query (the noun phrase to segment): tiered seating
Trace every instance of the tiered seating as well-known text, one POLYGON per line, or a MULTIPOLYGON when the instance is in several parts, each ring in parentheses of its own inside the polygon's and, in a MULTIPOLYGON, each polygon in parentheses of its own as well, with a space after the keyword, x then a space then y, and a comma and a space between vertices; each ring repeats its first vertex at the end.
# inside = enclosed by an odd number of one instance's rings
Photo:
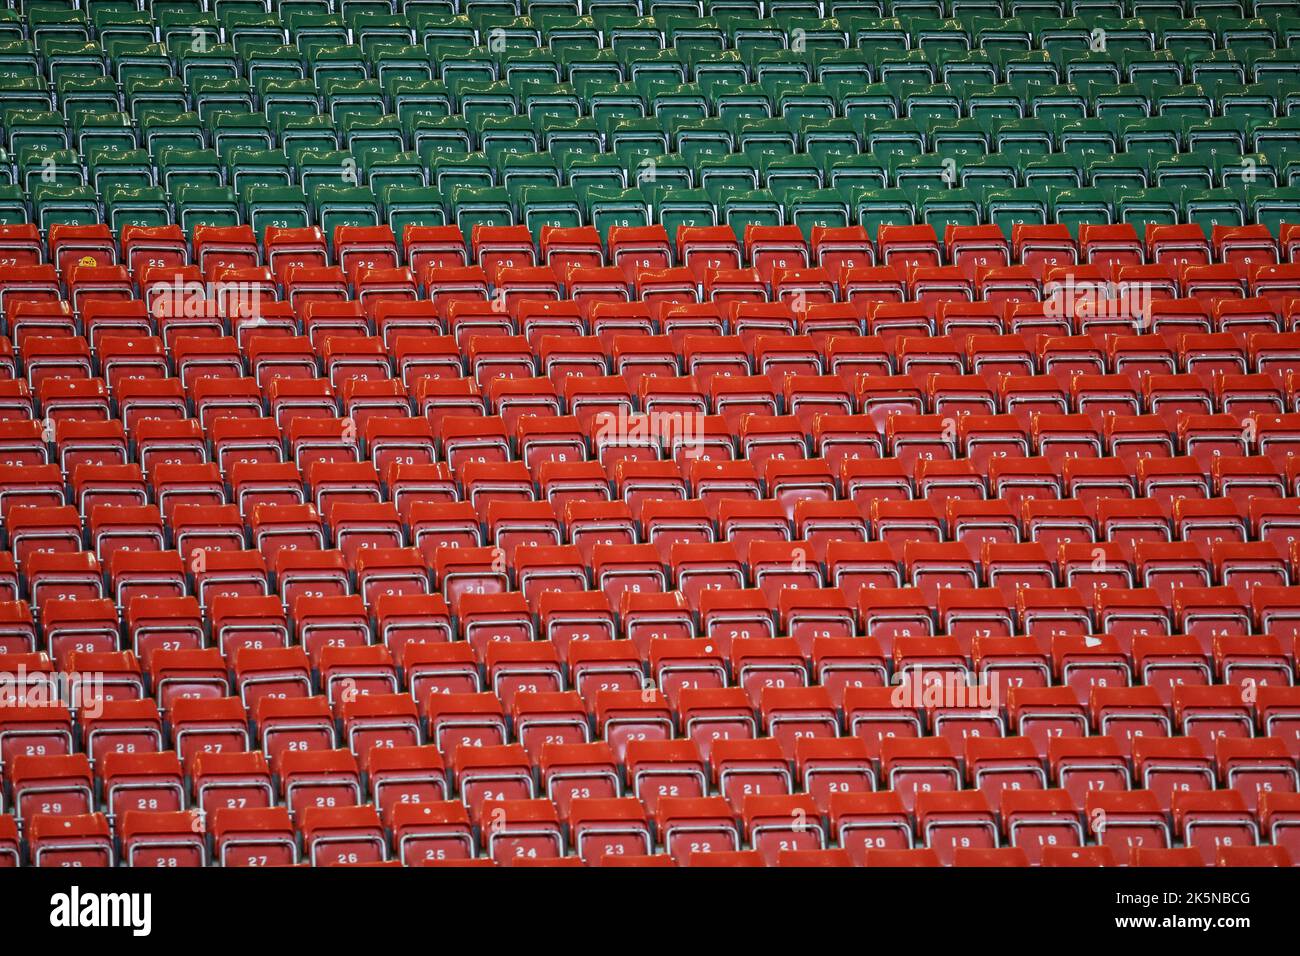
POLYGON ((0 865, 564 864, 568 865, 1126 865, 1292 865, 1300 855, 1300 193, 1295 192, 1300 28, 1286 5, 1246 1, 866 0, 211 2, 0 11, 0 171, 0 649, 13 693, 0 702, 0 865))

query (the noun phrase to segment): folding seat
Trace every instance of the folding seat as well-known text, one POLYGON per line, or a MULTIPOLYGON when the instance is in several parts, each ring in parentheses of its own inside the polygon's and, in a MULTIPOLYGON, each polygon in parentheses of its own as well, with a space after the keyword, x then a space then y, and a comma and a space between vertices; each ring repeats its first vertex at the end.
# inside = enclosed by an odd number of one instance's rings
POLYGON ((8 763, 7 772, 11 788, 14 813, 21 819, 30 821, 35 814, 59 816, 74 816, 88 814, 93 810, 92 777, 89 761, 84 754, 40 756, 16 756, 8 763))
POLYGON ((1283 742, 1266 736, 1257 738, 1222 736, 1216 740, 1216 760, 1219 778, 1225 786, 1239 793, 1251 810, 1260 809, 1263 801, 1275 793, 1295 793, 1300 782, 1296 777, 1295 768, 1283 742))
POLYGON ((1211 415, 1214 409, 1212 394, 1198 375, 1159 375, 1153 372, 1143 383, 1143 391, 1148 406, 1154 414, 1168 414, 1182 411, 1191 414, 1211 415))
POLYGON ((303 810, 299 829, 302 835, 304 852, 313 865, 334 865, 368 863, 381 863, 387 859, 387 842, 378 813, 372 806, 309 806, 303 810))
POLYGON ((479 828, 487 833, 485 849, 489 857, 500 863, 563 857, 565 852, 564 828, 552 802, 540 799, 486 799, 477 815, 491 822, 490 826, 479 828))
POLYGON ((1221 849, 1232 847, 1250 847, 1259 844, 1259 826, 1241 794, 1235 790, 1221 790, 1212 792, 1176 791, 1172 798, 1172 811, 1175 830, 1186 845, 1200 850, 1207 866, 1221 849))
MULTIPOLYGON (((69 421, 104 421, 110 417, 108 390, 103 379, 80 379, 44 378, 37 389, 37 398, 48 422, 69 421)), ((106 361, 112 361, 111 353, 102 357, 106 361)))
POLYGON ((174 701, 190 698, 205 700, 229 696, 230 682, 221 652, 216 648, 173 648, 163 646, 152 653, 147 662, 152 673, 153 693, 162 710, 168 710, 174 701))
POLYGON ((1021 790, 1009 789, 1003 792, 1001 813, 1005 837, 1011 846, 1023 848, 1031 863, 1046 863, 1047 854, 1085 845, 1085 836, 1077 804, 1071 796, 1063 790, 1021 790))
MULTIPOLYGON (((254 379, 227 375, 214 375, 198 378, 191 383, 188 389, 196 417, 203 428, 208 429, 217 423, 217 419, 239 419, 252 428, 260 424, 257 420, 262 417, 264 399, 259 387, 254 379)), ((203 368, 210 367, 194 361, 194 350, 189 348, 191 341, 204 341, 187 339, 181 339, 178 347, 189 356, 190 364, 203 368)), ((229 371, 237 371, 234 366, 230 366, 229 371)))
POLYGON ((274 561, 280 551, 315 551, 324 549, 326 542, 323 524, 315 507, 309 504, 271 504, 259 503, 253 507, 250 525, 252 543, 269 561, 274 561))
POLYGON ((200 753, 192 767, 193 804, 201 813, 210 814, 222 809, 272 805, 274 798, 269 768, 260 750, 250 753, 200 753))
POLYGON ((135 811, 176 812, 185 807, 182 767, 174 752, 135 753, 115 751, 103 754, 99 769, 103 784, 103 807, 110 820, 119 820, 125 812, 135 811))
POLYGON ((6 465, 43 464, 48 461, 48 450, 45 446, 43 423, 35 421, 35 402, 25 379, 11 379, 0 379, 0 451, 5 457, 0 462, 6 465))
POLYGON ((235 689, 246 706, 253 707, 264 697, 293 698, 307 697, 312 695, 311 668, 303 649, 295 647, 277 647, 269 648, 241 647, 234 655, 235 689))
MULTIPOLYGON (((895 302, 881 295, 874 300, 867 310, 866 325, 869 337, 882 339, 886 344, 897 345, 894 341, 899 336, 926 338, 934 334, 937 305, 932 302, 895 302)), ((874 290, 853 288, 864 295, 874 294, 874 290)), ((846 285, 849 277, 856 273, 846 273, 846 285)), ((889 271, 889 267, 881 267, 880 271, 889 271)))
POLYGON ((38 230, 32 224, 6 224, 0 234, 0 246, 3 250, 6 266, 39 264, 44 254, 38 230))
POLYGON ((1231 415, 1207 415, 1181 414, 1178 421, 1180 443, 1186 453, 1206 467, 1217 457, 1238 458, 1248 454, 1246 435, 1237 419, 1231 415))
POLYGON ((7 766, 18 756, 47 756, 66 755, 73 753, 72 726, 72 715, 66 706, 57 702, 16 702, 0 705, 0 758, 7 766))
POLYGON ((66 663, 67 655, 75 651, 110 652, 119 650, 120 634, 116 619, 116 606, 112 600, 65 599, 48 599, 41 611, 46 652, 60 664, 66 663))
POLYGON ((125 433, 122 423, 115 421, 84 421, 62 420, 54 423, 54 448, 58 462, 66 474, 71 474, 78 465, 103 465, 128 464, 129 458, 125 433))
POLYGON ((1067 458, 1062 463, 1062 474, 1068 496, 1072 499, 1090 506, 1103 499, 1130 499, 1136 497, 1135 481, 1131 469, 1119 458, 1067 458))
MULTIPOLYGON (((982 376, 938 373, 928 375, 928 389, 929 406, 938 414, 951 415, 960 419, 968 415, 986 416, 995 414, 998 406, 995 389, 982 376)), ((906 340, 909 352, 914 352, 910 336, 906 340)), ((918 364, 913 361, 909 366, 915 373, 918 364)))
MULTIPOLYGON (((202 378, 238 379, 244 375, 245 361, 235 340, 229 337, 202 337, 180 336, 171 344, 176 374, 185 388, 190 389, 202 378)), ((255 377, 261 378, 258 368, 255 364, 252 369, 255 377)), ((254 344, 250 343, 250 357, 256 361, 256 353, 251 352, 254 344)), ((266 337, 255 337, 254 341, 262 340, 266 337)))
MULTIPOLYGON (((783 686, 770 683, 759 690, 760 710, 764 731, 778 741, 785 752, 792 753, 797 749, 800 741, 817 737, 837 737, 839 728, 838 719, 830 690, 824 687, 783 686)), ((817 663, 827 665, 833 662, 824 658, 817 663)))
POLYGON ((1015 260, 1024 265, 1071 265, 1078 262, 1078 248, 1067 227, 1060 225, 1041 225, 1026 223, 1017 223, 1012 232, 1012 243, 1015 260))
POLYGON ((717 502, 717 522, 722 538, 737 548, 748 548, 752 542, 788 541, 791 534, 786 511, 781 502, 774 500, 763 500, 723 499, 717 502))
MULTIPOLYGON (((809 853, 825 852, 827 837, 821 822, 819 809, 813 798, 802 795, 753 795, 744 798, 742 814, 747 839, 751 846, 763 853, 770 865, 779 860, 789 860, 789 854, 797 854, 795 859, 805 864, 809 853)), ((845 852, 843 862, 836 865, 848 866, 853 864, 845 852)))
POLYGON ((318 684, 329 702, 346 704, 363 696, 396 694, 399 688, 397 672, 390 649, 383 645, 363 646, 334 646, 322 646, 310 656, 316 670, 318 684))
POLYGON ((250 518, 258 506, 296 506, 306 504, 306 498, 300 469, 292 463, 276 461, 244 461, 233 463, 229 470, 229 478, 234 504, 238 506, 238 513, 245 518, 250 518))
POLYGON ((1055 423, 1062 418, 1076 422, 1082 427, 1084 419, 1071 419, 1064 414, 1069 402, 1069 390, 1061 385, 1057 378, 1045 375, 1037 376, 1024 376, 1013 374, 1003 374, 999 382, 999 396, 1005 413, 1033 421, 1037 415, 1050 415, 1055 423))
POLYGON ((864 740, 873 754, 878 754, 884 740, 896 738, 918 738, 923 732, 921 717, 916 708, 899 706, 894 688, 864 683, 846 685, 842 693, 845 725, 851 734, 864 740))
MULTIPOLYGON (((208 606, 211 615, 212 637, 223 654, 233 654, 240 646, 271 647, 289 645, 289 632, 282 598, 272 596, 228 595, 210 595, 208 606)), ((320 573, 313 573, 317 581, 321 579, 320 573)))
POLYGON ((343 501, 334 501, 329 506, 329 525, 334 543, 351 566, 356 566, 362 554, 369 549, 402 547, 403 542, 403 530, 396 508, 390 503, 358 503, 343 501))
POLYGON ((1014 616, 1002 591, 995 588, 944 588, 938 592, 938 616, 942 630, 965 644, 977 638, 1011 636, 1015 630, 1014 616))
POLYGON ((486 652, 480 655, 485 659, 485 673, 491 688, 507 706, 512 706, 516 693, 559 693, 564 687, 558 652, 549 642, 491 642, 486 645, 486 652))
POLYGON ((1155 635, 1168 634, 1173 628, 1172 615, 1168 606, 1155 589, 1147 588, 1098 588, 1094 593, 1095 615, 1099 630, 1126 640, 1141 635, 1155 635))
POLYGON ((600 863, 611 858, 635 857, 639 853, 652 853, 654 842, 645 808, 635 798, 574 798, 566 814, 575 850, 580 858, 588 864, 600 863))
POLYGON ((247 715, 239 698, 223 697, 208 699, 173 697, 168 707, 174 745, 179 756, 188 767, 200 753, 217 753, 247 751, 250 744, 247 715))
POLYGON ((1133 762, 1135 779, 1142 789, 1154 793, 1163 806, 1171 797, 1195 791, 1214 790, 1216 779, 1214 765, 1200 742, 1192 738, 1175 738, 1141 737, 1133 741, 1133 762))
POLYGON ((938 241, 932 226, 906 226, 885 224, 877 233, 877 244, 880 251, 880 262, 885 265, 904 265, 941 266, 941 255, 938 241))
POLYGON ((657 637, 650 638, 648 650, 642 654, 649 662, 649 675, 662 692, 672 695, 684 688, 718 688, 727 686, 729 670, 725 654, 711 642, 703 642, 688 638, 657 637))
MULTIPOLYGON (((843 267, 840 277, 840 300, 849 303, 860 301, 873 303, 872 312, 881 313, 881 306, 893 306, 903 304, 906 299, 906 284, 898 268, 885 264, 878 266, 843 267)), ((869 322, 867 328, 869 334, 876 335, 874 323, 869 322)), ((915 318, 908 318, 908 322, 915 328, 915 318)), ((906 309, 900 311, 906 315, 914 310, 906 309)), ((922 311, 928 311, 928 307, 924 307, 922 311)))
POLYGON ((1275 636, 1280 640, 1294 639, 1298 629, 1295 621, 1300 620, 1300 607, 1296 604, 1300 596, 1300 589, 1293 587, 1276 587, 1260 585, 1256 587, 1251 594, 1252 609, 1256 625, 1255 630, 1259 633, 1275 636))
POLYGON ((429 561, 441 547, 452 547, 477 549, 483 545, 484 540, 477 512, 470 502, 444 502, 417 500, 412 502, 404 510, 413 543, 429 561))
POLYGON ((1266 635, 1221 635, 1213 639, 1213 653, 1216 666, 1225 684, 1248 687, 1264 686, 1270 684, 1287 684, 1292 678, 1290 667, 1278 638, 1266 635))
POLYGON ((1172 541, 1171 523, 1164 508, 1157 501, 1140 499, 1132 501, 1101 499, 1096 504, 1098 528, 1105 540, 1125 546, 1132 545, 1142 542, 1172 541))
POLYGON ((103 814, 93 813, 80 815, 62 816, 37 813, 29 820, 27 840, 33 866, 81 866, 104 867, 114 865, 115 856, 109 824, 103 814))
POLYGON ((855 865, 868 865, 872 853, 893 850, 910 850, 915 841, 908 811, 899 793, 888 791, 877 793, 853 792, 838 792, 831 795, 829 801, 829 815, 830 829, 838 845, 849 852, 855 865))
POLYGON ((709 543, 693 543, 673 542, 669 551, 674 583, 692 607, 699 607, 703 591, 744 587, 745 579, 742 562, 738 559, 736 547, 729 542, 709 543))
POLYGON ((126 302, 134 297, 135 288, 125 267, 113 265, 95 266, 76 264, 71 269, 67 281, 69 299, 74 310, 81 311, 90 299, 118 302, 126 302))
MULTIPOLYGON (((1009 332, 1028 331, 1035 327, 1059 328, 1063 325, 1057 318, 1048 316, 1038 304, 1042 298, 1041 265, 976 267, 976 287, 980 300, 998 307, 1003 318, 1002 326, 1009 332)), ((958 307, 968 309, 969 305, 958 301, 958 307)))
MULTIPOLYGON (((260 749, 264 752, 274 770, 280 774, 280 760, 286 755, 333 751, 337 744, 336 724, 328 703, 323 697, 285 698, 267 696, 260 699, 253 709, 253 726, 260 749)), ((315 773, 311 765, 305 765, 305 774, 315 773)))
POLYGON ((1133 226, 1127 223, 1114 225, 1092 224, 1084 223, 1079 230, 1079 245, 1084 263, 1116 266, 1144 264, 1145 249, 1133 226))
POLYGON ((1181 498, 1210 498, 1210 480, 1194 457, 1174 458, 1143 458, 1138 461, 1138 486, 1140 497, 1170 505, 1181 498))
POLYGON ((666 796, 660 800, 655 815, 658 831, 664 850, 681 865, 701 854, 738 851, 741 845, 741 834, 734 814, 722 797, 680 797, 666 796))
MULTIPOLYGON (((794 528, 797 539, 806 542, 818 553, 834 542, 865 543, 869 537, 869 522, 852 501, 820 501, 805 499, 796 503, 794 514, 794 528)), ((900 471, 900 481, 906 483, 907 479, 900 471)))
MULTIPOLYGON (((52 264, 40 265, 21 265, 11 267, 5 281, 0 286, 0 310, 10 313, 20 302, 54 303, 61 299, 58 274, 52 264)), ((67 343, 71 349, 61 349, 50 340, 34 337, 29 341, 24 341, 24 347, 37 347, 40 355, 45 356, 52 367, 83 368, 85 363, 77 360, 80 345, 85 345, 84 341, 67 343)), ((36 385, 38 380, 29 372, 29 384, 36 385)))
POLYGON ((33 607, 38 608, 44 598, 69 600, 86 599, 101 599, 105 597, 103 571, 99 561, 93 553, 79 551, 68 553, 38 551, 32 554, 25 563, 24 571, 28 582, 28 593, 33 607))
MULTIPOLYGON (((859 589, 857 596, 859 618, 864 632, 882 641, 887 651, 891 650, 893 641, 900 637, 933 635, 932 604, 918 588, 889 586, 878 588, 868 585, 859 589)), ((832 570, 832 579, 836 586, 843 587, 844 583, 832 570)))
MULTIPOLYGON (((624 675, 632 676, 629 660, 624 657, 608 656, 604 659, 582 661, 582 684, 575 673, 573 680, 575 687, 588 698, 594 693, 595 705, 595 725, 599 734, 622 761, 630 741, 663 741, 672 739, 674 726, 671 711, 661 693, 649 685, 642 691, 639 668, 635 669, 637 690, 607 689, 601 686, 613 679, 619 688, 626 687, 624 675)), ((601 645, 590 645, 583 648, 586 659, 601 645)), ((571 668, 578 665, 573 661, 575 646, 570 652, 571 668)))
POLYGON ((276 762, 278 775, 283 789, 284 804, 295 818, 302 822, 305 813, 312 809, 355 806, 361 802, 360 772, 354 756, 347 750, 318 750, 305 751, 282 750, 276 762))
POLYGON ((201 867, 207 864, 207 848, 204 836, 195 831, 193 814, 180 811, 136 811, 125 812, 119 826, 122 854, 128 866, 180 867, 185 866, 201 867))
POLYGON ((936 601, 940 590, 955 587, 977 588, 979 584, 978 565, 967 547, 959 542, 943 543, 913 540, 905 542, 903 549, 905 572, 910 585, 925 594, 928 600, 936 601))
MULTIPOLYGON (((460 745, 493 746, 504 743, 508 738, 504 714, 500 701, 490 693, 443 692, 434 681, 434 674, 420 680, 418 693, 425 695, 417 698, 426 717, 429 739, 446 755, 460 745)), ((414 693, 417 687, 416 678, 407 674, 414 693)))
POLYGON ((534 783, 526 754, 519 744, 508 744, 475 746, 462 744, 452 749, 449 763, 463 802, 475 816, 486 811, 485 801, 514 800, 529 800, 535 797, 534 783))
POLYGON ((989 738, 974 736, 965 739, 966 769, 970 783, 986 797, 996 811, 1008 793, 1047 789, 1048 778, 1041 758, 1032 742, 1024 738, 989 738))
POLYGON ((1290 549, 1293 541, 1300 537, 1300 511, 1287 499, 1256 498, 1250 501, 1249 510, 1252 530, 1261 542, 1269 542, 1282 549, 1290 549))
POLYGON ((223 807, 214 811, 211 827, 214 857, 223 866, 294 865, 298 860, 298 843, 288 810, 282 807, 223 807))
POLYGON ((1172 726, 1168 711, 1155 688, 1147 686, 1123 687, 1094 686, 1091 691, 1089 706, 1098 733, 1113 736, 1122 743, 1132 743, 1136 738, 1144 735, 1169 736, 1172 726))
POLYGON ((81 711, 98 709, 106 701, 140 699, 144 697, 144 681, 140 663, 132 651, 91 652, 71 651, 66 660, 68 688, 67 699, 73 708, 81 711))
MULTIPOLYGON (((421 385, 432 389, 440 385, 451 387, 458 383, 463 397, 459 405, 483 415, 484 406, 476 386, 460 380, 463 372, 461 356, 454 337, 440 334, 402 334, 396 335, 390 346, 394 359, 394 366, 399 378, 409 388, 414 387, 419 398, 421 385), (443 384, 442 379, 452 380, 443 384)), ((450 399, 458 393, 452 390, 440 405, 456 407, 458 403, 450 399)), ((423 399, 419 405, 422 411, 427 413, 431 407, 423 399)), ((434 392, 435 396, 441 396, 441 392, 434 392)))
POLYGON ((29 557, 41 552, 77 552, 82 550, 81 519, 75 508, 60 505, 52 507, 22 506, 12 509, 6 517, 10 546, 20 567, 24 566, 29 557))
POLYGON ((315 419, 298 417, 289 422, 287 428, 287 446, 295 464, 306 470, 314 462, 346 463, 361 460, 357 421, 353 418, 327 418, 315 419))
POLYGON ((630 792, 643 802, 648 810, 652 813, 663 797, 700 797, 708 794, 707 765, 694 742, 689 739, 677 740, 632 740, 626 746, 626 784, 630 792))
POLYGON ((256 418, 244 419, 220 418, 207 425, 211 446, 211 457, 224 473, 234 466, 241 463, 281 462, 285 460, 281 430, 272 420, 256 418))
POLYGON ((881 336, 843 335, 832 334, 825 346, 825 366, 828 373, 837 375, 844 379, 846 385, 856 384, 857 377, 863 374, 891 375, 893 371, 891 355, 893 351, 881 336))
POLYGON ((625 458, 617 462, 612 469, 616 493, 635 512, 641 512, 643 526, 648 530, 669 503, 678 503, 687 500, 687 482, 676 463, 664 461, 640 461, 625 458), (647 514, 646 505, 654 505, 647 514))
POLYGON ((304 594, 295 597, 291 606, 293 624, 297 640, 315 661, 326 647, 358 647, 370 643, 371 634, 369 620, 363 600, 357 595, 342 595, 315 597, 304 594))
POLYGON ((913 377, 902 375, 893 376, 889 375, 876 378, 859 375, 855 383, 854 394, 858 406, 867 415, 888 415, 894 412, 913 412, 922 416, 927 409, 926 392, 913 377))
POLYGON ((928 847, 935 850, 941 862, 950 865, 956 852, 961 848, 994 849, 998 846, 998 829, 996 817, 985 796, 977 790, 954 793, 921 792, 916 798, 916 811, 917 829, 928 847))
POLYGON ((96 708, 83 708, 79 715, 82 747, 93 763, 110 754, 156 753, 163 748, 162 722, 156 705, 152 700, 121 699, 101 701, 96 708))
POLYGON ((1088 715, 1078 701, 1075 691, 1069 687, 1044 687, 1014 686, 1009 690, 1007 710, 1009 730, 1016 736, 1030 737, 1043 752, 1049 739, 1064 736, 1085 736, 1089 726, 1088 715))
POLYGON ((757 730, 752 703, 743 688, 694 687, 681 684, 675 693, 676 706, 682 733, 697 746, 700 755, 706 762, 710 759, 713 745, 717 740, 734 739, 753 739, 757 730))
MULTIPOLYGON (((978 463, 968 457, 955 460, 921 458, 914 464, 915 482, 918 494, 936 508, 945 509, 954 502, 979 503, 985 498, 985 482, 978 463)), ((978 419, 972 426, 978 428, 988 424, 978 419)), ((962 436, 959 427, 958 434, 963 440, 970 436, 962 436)), ((967 414, 964 419, 972 418, 967 414)))
MULTIPOLYGON (((989 340, 992 345, 1002 337, 1005 309, 1001 304, 990 301, 967 302, 957 299, 938 303, 936 314, 936 326, 940 334, 956 338, 958 342, 965 343, 966 366, 973 371, 978 371, 975 365, 977 349, 970 341, 973 336, 989 340)), ((1024 353, 1028 362, 1028 352, 1023 347, 1023 342, 1016 341, 1015 349, 1024 353)), ((988 365, 986 359, 982 364, 988 365)))
POLYGON ((1245 636, 1250 630, 1250 613, 1245 601, 1238 597, 1238 592, 1232 588, 1224 586, 1215 588, 1180 588, 1174 592, 1174 613, 1178 630, 1201 641, 1245 636))
MULTIPOLYGON (((1216 300, 1213 311, 1214 328, 1220 333, 1255 334, 1274 334, 1282 332, 1283 320, 1280 312, 1269 299, 1260 296, 1252 298, 1216 300)), ((1270 291, 1265 283, 1261 280, 1259 292, 1270 291)), ((1258 272, 1271 271, 1282 267, 1262 267, 1258 272)))
POLYGON ((774 638, 776 628, 766 596, 758 589, 721 591, 707 590, 700 593, 698 605, 700 628, 706 636, 725 645, 734 640, 759 637, 774 638))
MULTIPOLYGON (((333 510, 340 505, 374 505, 382 502, 383 496, 379 474, 374 465, 368 462, 341 462, 313 461, 304 469, 311 494, 310 503, 320 512, 330 515, 333 525, 333 510)), ((291 482, 292 474, 287 467, 277 466, 273 472, 269 467, 257 474, 283 475, 287 483, 291 482)), ((297 503, 290 501, 269 501, 265 504, 281 505, 297 503)))
POLYGON ((435 865, 441 862, 472 859, 475 852, 475 840, 469 817, 464 805, 458 802, 438 800, 418 803, 399 803, 394 805, 389 816, 392 825, 394 848, 403 865, 435 865))
POLYGON ((1139 849, 1157 849, 1171 847, 1172 833, 1155 795, 1144 790, 1122 792, 1090 791, 1085 798, 1084 811, 1101 846, 1109 847, 1118 855, 1130 854, 1139 849))

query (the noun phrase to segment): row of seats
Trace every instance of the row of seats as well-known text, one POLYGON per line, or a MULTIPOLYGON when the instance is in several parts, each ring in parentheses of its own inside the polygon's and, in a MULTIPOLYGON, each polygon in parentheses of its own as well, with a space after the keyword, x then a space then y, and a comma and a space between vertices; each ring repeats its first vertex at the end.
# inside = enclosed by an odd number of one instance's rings
POLYGON ((986 278, 1000 267, 1033 288, 1032 299, 1052 299, 1069 282, 1106 298, 1119 298, 1126 284, 1158 282, 1173 298, 1198 273, 1188 273, 1193 267, 1220 267, 1210 274, 1251 281, 1250 292, 1280 297, 1295 289, 1283 283, 1300 249, 1300 231, 1285 224, 1279 240, 1261 226, 1215 226, 1208 237, 1196 225, 1148 225, 1144 237, 1130 224, 1081 224, 1076 236, 1066 226, 1015 224, 1009 240, 997 226, 947 226, 941 241, 933 226, 881 224, 874 237, 863 227, 813 227, 810 240, 796 226, 747 226, 740 240, 726 227, 681 225, 671 243, 665 226, 612 227, 605 238, 595 227, 543 227, 535 236, 524 226, 476 226, 468 243, 455 227, 407 226, 399 239, 389 227, 338 226, 328 238, 319 228, 269 228, 261 238, 249 227, 196 226, 192 245, 179 227, 126 227, 119 242, 107 226, 54 225, 48 232, 49 263, 39 229, 29 224, 0 227, 0 253, 16 272, 0 290, 23 291, 22 301, 43 301, 42 265, 52 266, 56 290, 77 284, 76 270, 103 281, 111 274, 97 271, 118 265, 141 291, 179 275, 204 281, 251 279, 251 271, 263 266, 270 274, 263 282, 284 283, 291 267, 338 268, 352 284, 396 275, 403 269, 437 301, 442 301, 431 282, 447 270, 479 267, 494 287, 501 269, 550 267, 556 280, 571 282, 575 268, 605 277, 610 292, 636 282, 645 270, 689 269, 696 285, 713 273, 753 269, 762 287, 820 269, 832 283, 850 269, 893 267, 899 280, 917 281, 916 270, 955 269, 950 278, 986 278), (612 266, 621 271, 621 279, 598 272, 612 266))
MULTIPOLYGON (((106 837, 111 822, 124 840, 146 819, 137 813, 191 809, 189 834, 201 833, 230 809, 281 806, 272 818, 306 824, 316 810, 374 802, 366 811, 396 831, 409 817, 426 818, 438 807, 425 801, 457 799, 458 815, 489 820, 500 800, 534 800, 541 813, 570 820, 594 798, 620 800, 630 816, 660 813, 684 795, 745 819, 760 804, 803 807, 810 827, 849 808, 894 831, 889 841, 864 846, 906 848, 919 836, 938 850, 924 821, 936 804, 990 819, 1047 811, 1064 845, 1083 845, 1078 810, 1084 806, 1095 842, 1122 852, 1172 844, 1168 814, 1178 823, 1188 811, 1231 821, 1230 831, 1201 842, 1188 831, 1177 834, 1183 843, 1213 854, 1224 845, 1255 846, 1265 831, 1272 845, 1294 850, 1296 766, 1278 739, 1215 736, 1214 759, 1195 737, 1163 738, 1159 705, 1115 691, 1093 690, 1093 702, 1108 736, 1059 736, 1060 725, 1074 725, 1073 705, 1012 691, 1012 714, 1032 737, 985 737, 977 731, 1000 720, 968 705, 930 714, 943 729, 935 737, 916 737, 917 713, 887 702, 889 687, 873 702, 865 689, 846 692, 845 709, 854 736, 825 737, 838 720, 827 704, 770 689, 764 693, 764 724, 775 736, 746 740, 754 715, 744 698, 728 703, 722 693, 686 688, 679 693, 683 737, 673 739, 674 715, 654 693, 599 693, 594 713, 607 741, 590 741, 588 717, 575 695, 521 692, 511 708, 520 743, 506 743, 506 713, 491 695, 432 694, 425 747, 413 705, 407 696, 342 697, 338 729, 325 698, 262 697, 253 728, 265 753, 243 751, 252 738, 238 700, 175 700, 168 723, 180 753, 155 751, 164 726, 134 702, 107 704, 85 724, 88 746, 102 747, 94 775, 86 755, 12 756, 5 769, 18 820, 24 821, 35 854, 49 815, 95 814, 97 836, 106 837), (1128 830, 1136 811, 1148 834, 1128 830), (352 749, 330 749, 345 738, 352 749), (138 742, 141 750, 113 749, 138 742)), ((9 746, 57 748, 70 736, 55 710, 5 711, 9 746)), ((1205 702, 1185 709, 1183 719, 1235 724, 1240 705, 1205 702)), ((1034 855, 1055 840, 1029 840, 1008 826, 1008 841, 1034 855)), ((1282 720, 1294 720, 1295 704, 1262 691, 1282 704, 1282 720)), ((993 825, 977 845, 997 847, 999 828, 993 825)), ((299 681, 292 672, 268 680, 299 681)))
MULTIPOLYGON (((348 22, 361 15, 403 14, 409 17, 518 13, 528 11, 528 0, 498 2, 447 0, 168 0, 152 8, 158 23, 209 13, 222 21, 233 15, 263 14, 325 16, 336 14, 348 22)), ((539 4, 534 12, 560 15, 625 13, 653 15, 658 10, 666 12, 725 13, 729 11, 751 12, 756 17, 804 6, 831 15, 846 11, 859 11, 877 16, 900 15, 960 16, 964 8, 976 14, 1001 8, 1000 0, 984 0, 974 3, 933 0, 860 0, 823 6, 820 2, 777 0, 765 6, 758 0, 704 0, 703 6, 693 0, 604 0, 588 0, 582 3, 539 4)), ((1113 12, 1113 16, 1234 17, 1285 15, 1290 5, 1264 0, 1098 0, 1014 0, 1012 15, 1081 15, 1113 12)), ((116 9, 110 4, 96 4, 83 14, 57 0, 35 0, 6 11, 3 28, 21 37, 45 24, 82 23, 97 31, 121 22, 130 23, 138 19, 138 11, 116 9)))
MULTIPOLYGON (((809 803, 799 797, 751 797, 740 815, 719 797, 664 797, 653 814, 633 798, 578 798, 564 816, 546 799, 490 800, 478 819, 450 800, 400 806, 387 826, 372 806, 308 807, 297 824, 283 808, 222 809, 213 814, 210 836, 188 812, 127 811, 116 840, 103 814, 35 817, 29 853, 37 866, 197 866, 377 865, 702 866, 1032 866, 1290 866, 1295 854, 1284 845, 1254 843, 1262 827, 1228 795, 1181 794, 1171 826, 1144 792, 1089 796, 1089 809, 1106 814, 1114 835, 1095 845, 1082 846, 1080 815, 1058 791, 1020 791, 1013 811, 999 816, 978 795, 925 793, 914 824, 890 794, 842 795, 826 819, 808 817, 809 803)), ((1265 825, 1275 838, 1295 828, 1296 809, 1277 799, 1265 825)), ((24 850, 10 826, 0 833, 1 858, 17 862, 24 850)))

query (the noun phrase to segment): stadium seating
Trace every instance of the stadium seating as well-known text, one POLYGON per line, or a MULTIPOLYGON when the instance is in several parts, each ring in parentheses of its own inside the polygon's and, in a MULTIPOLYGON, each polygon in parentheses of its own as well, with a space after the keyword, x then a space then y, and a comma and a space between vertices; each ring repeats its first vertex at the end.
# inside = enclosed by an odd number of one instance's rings
POLYGON ((0 17, 0 866, 516 865, 779 866, 1299 865, 1300 835, 1300 17, 1272 0, 204 0, 113 3, 24 0, 0 17))

